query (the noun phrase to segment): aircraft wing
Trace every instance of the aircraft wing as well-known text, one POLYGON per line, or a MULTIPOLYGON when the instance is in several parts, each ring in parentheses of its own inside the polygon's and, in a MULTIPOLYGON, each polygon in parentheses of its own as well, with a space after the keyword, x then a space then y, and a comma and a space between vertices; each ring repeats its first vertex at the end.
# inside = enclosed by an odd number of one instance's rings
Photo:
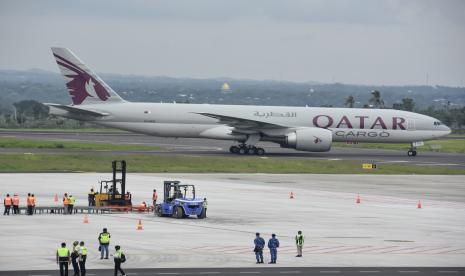
POLYGON ((279 129, 288 128, 288 126, 284 126, 276 124, 255 120, 237 117, 211 113, 206 113, 200 112, 202 113, 195 113, 202 115, 213 118, 218 119, 219 123, 227 125, 235 128, 239 133, 241 129, 242 130, 252 130, 259 131, 265 129, 279 129))
POLYGON ((74 115, 87 116, 99 117, 111 115, 108 113, 106 113, 98 111, 85 109, 79 108, 73 106, 56 104, 49 103, 45 103, 45 105, 67 111, 72 114, 74 115))

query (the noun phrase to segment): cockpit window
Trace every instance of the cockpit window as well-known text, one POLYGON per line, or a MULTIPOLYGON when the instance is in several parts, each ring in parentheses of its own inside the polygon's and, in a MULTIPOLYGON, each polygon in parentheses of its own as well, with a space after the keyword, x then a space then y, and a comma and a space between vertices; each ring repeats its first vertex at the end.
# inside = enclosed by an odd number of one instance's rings
POLYGON ((434 124, 436 126, 442 125, 443 124, 439 121, 435 121, 434 124))

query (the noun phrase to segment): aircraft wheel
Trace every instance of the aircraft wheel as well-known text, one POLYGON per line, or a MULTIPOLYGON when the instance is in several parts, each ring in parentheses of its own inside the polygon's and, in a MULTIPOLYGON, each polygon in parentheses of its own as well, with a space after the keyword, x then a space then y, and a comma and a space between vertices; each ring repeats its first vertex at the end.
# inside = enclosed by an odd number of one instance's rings
POLYGON ((409 150, 408 152, 408 156, 413 157, 417 155, 417 151, 413 150, 409 150))
POLYGON ((247 150, 247 154, 251 155, 255 155, 257 150, 255 147, 249 147, 247 150))
POLYGON ((415 151, 412 151, 412 156, 416 156, 417 155, 417 151, 413 150, 415 151))
POLYGON ((238 153, 242 155, 243 155, 247 153, 247 149, 244 147, 240 147, 238 153))
POLYGON ((229 150, 231 154, 232 153, 237 154, 239 151, 239 147, 235 146, 231 146, 229 150))
POLYGON ((265 154, 265 150, 262 148, 257 148, 256 150, 256 154, 260 156, 265 154))

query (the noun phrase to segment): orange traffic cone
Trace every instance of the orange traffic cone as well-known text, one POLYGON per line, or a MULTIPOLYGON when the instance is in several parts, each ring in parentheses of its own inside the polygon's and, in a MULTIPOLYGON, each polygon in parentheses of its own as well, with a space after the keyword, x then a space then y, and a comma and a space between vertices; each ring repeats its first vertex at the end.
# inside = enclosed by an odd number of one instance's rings
POLYGON ((142 230, 142 220, 141 222, 140 218, 137 226, 137 230, 142 230))
POLYGON ((417 209, 421 209, 422 207, 421 201, 419 200, 417 204, 417 209))
POLYGON ((59 201, 57 192, 54 197, 54 202, 58 202, 59 201))
POLYGON ((357 195, 356 202, 358 204, 362 203, 361 202, 361 199, 359 195, 357 195))
POLYGON ((83 221, 84 224, 88 224, 89 222, 88 217, 86 214, 83 221))
POLYGON ((290 194, 290 199, 294 199, 294 195, 292 191, 290 194))

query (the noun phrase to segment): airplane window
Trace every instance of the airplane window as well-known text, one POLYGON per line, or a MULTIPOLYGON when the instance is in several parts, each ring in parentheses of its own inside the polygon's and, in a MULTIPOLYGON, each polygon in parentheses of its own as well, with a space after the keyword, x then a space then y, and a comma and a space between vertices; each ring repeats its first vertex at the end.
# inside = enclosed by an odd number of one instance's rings
POLYGON ((148 111, 144 111, 145 114, 150 114, 152 112, 148 111))

